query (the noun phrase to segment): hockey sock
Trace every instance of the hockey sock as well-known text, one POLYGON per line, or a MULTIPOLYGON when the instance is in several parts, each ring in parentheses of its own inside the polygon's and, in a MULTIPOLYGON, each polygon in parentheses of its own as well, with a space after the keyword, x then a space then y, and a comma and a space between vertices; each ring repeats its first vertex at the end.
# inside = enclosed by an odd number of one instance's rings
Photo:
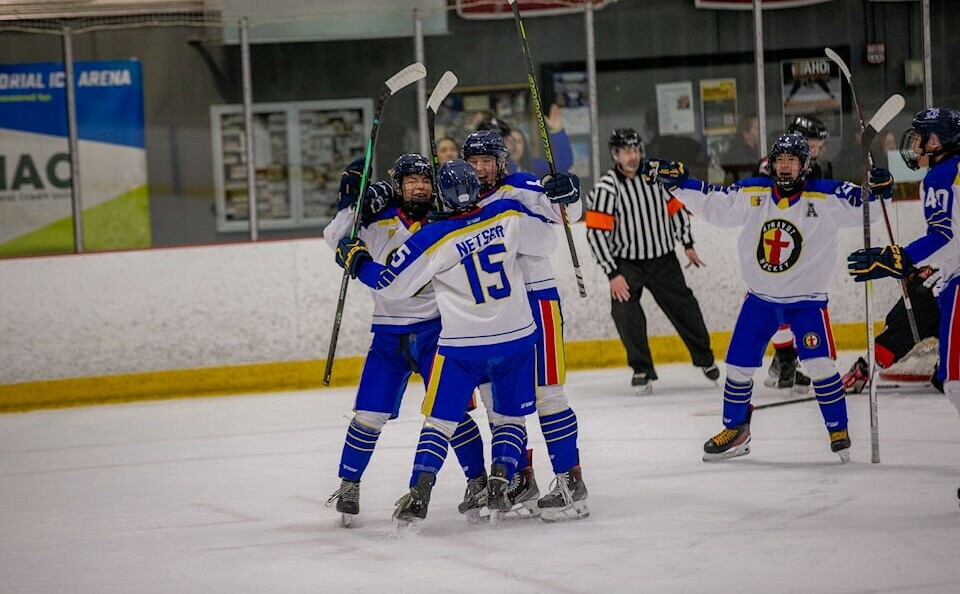
POLYGON ((813 380, 813 385, 817 401, 820 407, 828 431, 835 431, 847 428, 848 422, 844 390, 839 373, 835 373, 824 379, 813 380))
POLYGON ((485 469, 483 445, 478 426, 468 413, 458 426, 450 441, 459 463, 465 475, 468 480, 478 477, 485 469))
POLYGON ((421 431, 416 453, 414 459, 413 470, 409 487, 415 486, 421 473, 427 473, 438 474, 447 454, 449 440, 444 433, 434 428, 424 426, 421 431))
POLYGON ((508 423, 494 426, 491 450, 492 464, 503 464, 507 471, 507 479, 511 481, 517 470, 520 461, 526 461, 526 452, 525 443, 526 433, 523 425, 508 423))
POLYGON ((725 382, 724 391, 723 416, 723 424, 730 429, 747 422, 750 402, 752 396, 753 380, 750 379, 745 382, 735 381, 728 377, 725 382))
POLYGON ((363 426, 353 419, 348 428, 340 463, 340 478, 352 481, 359 481, 371 458, 381 431, 363 426))
POLYGON ((579 458, 577 446, 578 424, 576 414, 569 408, 564 411, 550 415, 540 416, 539 420, 553 468, 555 474, 559 474, 567 471, 578 464, 579 458))

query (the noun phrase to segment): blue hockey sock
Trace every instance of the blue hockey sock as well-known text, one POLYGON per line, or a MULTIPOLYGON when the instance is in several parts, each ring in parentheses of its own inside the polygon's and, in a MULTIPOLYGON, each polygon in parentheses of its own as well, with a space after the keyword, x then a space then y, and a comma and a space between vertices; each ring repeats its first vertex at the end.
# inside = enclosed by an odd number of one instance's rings
POLYGON ((445 434, 435 428, 423 427, 421 431, 416 453, 414 459, 413 471, 411 476, 410 487, 416 486, 419 475, 424 472, 437 475, 443 464, 448 450, 449 441, 445 434))
POLYGON ((816 380, 812 382, 818 403, 827 429, 832 432, 847 428, 848 421, 844 390, 839 373, 824 379, 816 380))
POLYGON ((494 427, 491 449, 492 464, 503 464, 507 471, 507 479, 512 480, 521 461, 526 464, 526 450, 524 446, 526 439, 525 428, 521 425, 507 423, 494 427))
POLYGON ((723 424, 729 429, 748 422, 749 406, 752 394, 753 380, 751 379, 746 382, 740 382, 732 380, 728 376, 724 388, 723 417, 723 424))
POLYGON ((467 479, 477 478, 485 469, 483 445, 478 426, 468 413, 458 426, 450 441, 454 451, 467 479))
POLYGON ((577 447, 578 429, 578 424, 576 415, 572 409, 568 408, 562 412, 539 417, 542 432, 544 436, 554 472, 558 474, 568 471, 579 463, 579 455, 577 447))
POLYGON ((340 463, 339 478, 359 482, 371 458, 381 431, 363 426, 353 419, 348 428, 340 463))

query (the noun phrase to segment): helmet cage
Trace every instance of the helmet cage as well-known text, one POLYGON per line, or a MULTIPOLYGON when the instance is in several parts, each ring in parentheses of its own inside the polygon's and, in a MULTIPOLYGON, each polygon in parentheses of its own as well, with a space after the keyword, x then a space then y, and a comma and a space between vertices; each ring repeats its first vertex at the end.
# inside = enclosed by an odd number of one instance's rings
POLYGON ((410 175, 424 175, 433 183, 434 179, 432 163, 422 155, 415 153, 408 153, 400 156, 395 162, 391 177, 395 192, 402 202, 402 209, 410 216, 415 219, 420 219, 430 211, 433 205, 433 198, 430 194, 425 198, 407 198, 403 191, 403 180, 410 175))
POLYGON ((775 180, 778 187, 784 191, 792 193, 800 186, 811 168, 812 160, 809 146, 805 138, 799 134, 793 133, 781 135, 773 144, 769 156, 769 168, 772 176, 775 180), (779 174, 776 164, 779 155, 792 155, 799 159, 800 167, 796 178, 790 179, 782 178, 779 174))

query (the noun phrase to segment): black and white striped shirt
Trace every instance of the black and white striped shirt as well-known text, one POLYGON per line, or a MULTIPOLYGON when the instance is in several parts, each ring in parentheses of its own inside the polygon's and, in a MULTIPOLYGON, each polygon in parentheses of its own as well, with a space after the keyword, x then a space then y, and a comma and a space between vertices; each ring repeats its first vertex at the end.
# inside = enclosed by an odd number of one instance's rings
POLYGON ((673 251, 677 240, 687 248, 694 246, 689 217, 682 204, 658 184, 647 184, 639 173, 633 179, 627 178, 612 168, 600 178, 588 197, 586 219, 588 240, 595 259, 609 277, 617 274, 616 259, 635 260, 645 260, 661 257, 673 251))

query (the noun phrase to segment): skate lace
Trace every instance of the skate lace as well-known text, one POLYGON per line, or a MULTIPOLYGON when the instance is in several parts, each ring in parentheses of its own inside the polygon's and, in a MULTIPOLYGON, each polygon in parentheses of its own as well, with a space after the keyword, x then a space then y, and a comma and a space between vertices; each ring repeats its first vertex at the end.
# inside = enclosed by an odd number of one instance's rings
POLYGON ((395 509, 392 515, 393 519, 398 519, 401 512, 410 507, 413 500, 412 494, 409 493, 404 495, 395 502, 395 509))
POLYGON ((359 483, 350 482, 344 481, 339 489, 338 489, 330 496, 326 502, 326 507, 330 507, 339 499, 350 502, 359 502, 359 483))
POLYGON ((718 445, 725 445, 737 437, 739 431, 735 429, 726 428, 712 438, 714 443, 718 445))
POLYGON ((551 484, 550 497, 560 497, 566 506, 570 506, 573 505, 573 501, 572 494, 569 488, 570 477, 570 473, 566 472, 556 475, 551 484))

